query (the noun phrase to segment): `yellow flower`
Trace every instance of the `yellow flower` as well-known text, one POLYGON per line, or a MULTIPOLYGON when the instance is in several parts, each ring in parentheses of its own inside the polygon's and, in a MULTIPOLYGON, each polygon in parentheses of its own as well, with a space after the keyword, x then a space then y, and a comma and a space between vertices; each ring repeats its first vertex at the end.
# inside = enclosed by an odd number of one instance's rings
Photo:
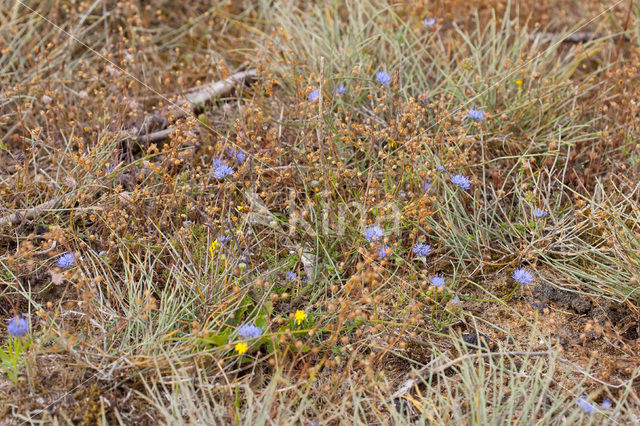
POLYGON ((209 251, 212 257, 214 256, 214 253, 216 249, 220 246, 220 244, 218 240, 214 240, 209 247, 209 251))
POLYGON ((297 310, 294 315, 295 319, 296 320, 298 325, 307 318, 307 314, 302 310, 297 310))
POLYGON ((248 351, 248 347, 244 342, 240 342, 236 344, 235 349, 236 352, 241 355, 242 354, 248 351))
POLYGON ((517 81, 516 79, 516 83, 520 88, 523 84, 523 81, 519 79, 517 81))

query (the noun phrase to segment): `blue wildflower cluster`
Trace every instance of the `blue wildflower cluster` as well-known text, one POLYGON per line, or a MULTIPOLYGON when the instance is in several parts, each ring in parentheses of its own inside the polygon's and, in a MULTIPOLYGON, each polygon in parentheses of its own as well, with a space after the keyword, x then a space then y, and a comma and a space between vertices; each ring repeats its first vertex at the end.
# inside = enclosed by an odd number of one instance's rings
POLYGON ((437 20, 435 17, 431 17, 433 18, 425 18, 423 21, 424 25, 430 28, 434 26, 437 20))
POLYGON ((220 159, 217 158, 212 161, 213 172, 213 176, 217 179, 222 179, 235 173, 235 170, 229 166, 220 159))
POLYGON ((262 333, 262 329, 261 328, 251 324, 245 324, 238 327, 238 335, 246 339, 255 338, 259 337, 262 333))
POLYGON ((378 226, 372 226, 365 231, 364 235, 366 239, 370 242, 373 242, 381 240, 383 236, 383 232, 381 228, 378 226))
POLYGON ((533 279, 532 275, 526 268, 522 267, 523 268, 517 268, 512 275, 513 279, 517 282, 522 285, 528 285, 532 283, 533 279))
POLYGON ((307 99, 310 102, 312 102, 318 99, 320 95, 320 90, 318 89, 314 89, 308 94, 307 99))
POLYGON ((241 164, 246 160, 246 155, 241 150, 229 149, 227 153, 229 157, 233 159, 236 163, 241 164))
POLYGON ((539 208, 536 208, 533 213, 536 218, 543 218, 547 216, 548 214, 546 211, 539 208))
POLYGON ((432 277, 431 282, 434 286, 438 288, 446 286, 445 285, 445 279, 443 275, 441 274, 437 274, 432 277))
POLYGON ((478 109, 471 108, 468 113, 467 117, 473 120, 479 121, 483 121, 485 117, 482 111, 478 109))
POLYGON ((417 255, 418 256, 425 256, 429 255, 432 251, 431 246, 427 244, 421 243, 417 243, 413 248, 413 253, 417 255))
POLYGON ((453 183, 460 188, 464 190, 466 190, 470 189, 471 185, 469 178, 466 177, 460 174, 459 174, 457 175, 456 175, 451 178, 451 182, 453 183))
POLYGON ((376 81, 380 84, 384 86, 386 86, 391 82, 391 78, 390 75, 383 71, 380 71, 376 73, 376 81))
POLYGON ((7 327, 9 334, 14 337, 18 337, 22 336, 27 333, 28 329, 28 323, 26 319, 19 315, 10 320, 7 327))
POLYGON ((389 246, 387 245, 385 245, 381 247, 378 254, 380 259, 382 259, 390 255, 391 254, 391 250, 389 246))
POLYGON ((56 259, 56 265, 60 268, 67 268, 71 266, 75 263, 75 256, 73 252, 68 252, 63 254, 56 259))

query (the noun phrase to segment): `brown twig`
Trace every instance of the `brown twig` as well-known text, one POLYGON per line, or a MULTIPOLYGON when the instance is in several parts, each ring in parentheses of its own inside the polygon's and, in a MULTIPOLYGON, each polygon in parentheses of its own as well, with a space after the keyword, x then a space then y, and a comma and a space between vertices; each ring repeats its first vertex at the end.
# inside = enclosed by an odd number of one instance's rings
POLYGON ((213 99, 231 94, 237 86, 250 83, 258 79, 259 73, 254 69, 238 72, 222 80, 214 82, 189 93, 182 98, 170 104, 173 108, 170 114, 168 106, 159 111, 148 115, 144 118, 142 127, 139 129, 134 129, 130 131, 125 139, 135 137, 139 143, 152 143, 166 138, 172 133, 172 129, 165 129, 170 123, 169 115, 173 121, 196 112, 213 99), (189 108, 184 108, 185 103, 189 105, 189 108))

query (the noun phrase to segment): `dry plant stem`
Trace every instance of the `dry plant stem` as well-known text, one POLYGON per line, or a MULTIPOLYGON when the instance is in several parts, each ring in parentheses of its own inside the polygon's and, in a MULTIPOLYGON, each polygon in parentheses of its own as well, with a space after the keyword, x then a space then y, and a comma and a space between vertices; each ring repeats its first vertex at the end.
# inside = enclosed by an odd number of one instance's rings
POLYGON ((22 209, 14 211, 15 212, 11 214, 0 218, 0 229, 6 225, 11 225, 19 223, 24 219, 33 219, 39 216, 46 211, 50 210, 56 207, 57 204, 68 197, 64 196, 51 200, 29 209, 22 209))
MULTIPOLYGON (((513 356, 528 356, 533 357, 546 356, 551 357, 555 353, 551 351, 525 352, 527 351, 508 351, 506 352, 479 352, 467 354, 457 358, 430 370, 431 365, 442 360, 439 358, 418 370, 409 374, 417 378, 411 378, 406 380, 391 397, 391 399, 397 398, 407 393, 419 379, 424 376, 429 376, 443 372, 454 365, 465 360, 474 358, 498 356, 502 355, 513 356)), ((593 376, 579 366, 563 358, 556 358, 556 360, 571 367, 584 375, 590 379, 608 387, 615 389, 623 387, 637 378, 637 375, 631 378, 627 382, 615 385, 601 380, 593 376)))
POLYGON ((167 138, 173 130, 164 128, 169 124, 169 115, 173 121, 195 112, 199 108, 216 97, 226 96, 232 93, 235 87, 252 82, 258 79, 259 75, 258 70, 252 69, 250 70, 238 72, 223 80, 211 83, 200 89, 193 91, 171 104, 175 109, 169 113, 168 108, 164 108, 159 112, 147 115, 143 122, 145 123, 140 130, 130 130, 129 135, 137 135, 137 141, 145 143, 152 143, 167 138), (150 129, 155 124, 163 129, 155 132, 149 133, 150 129), (184 103, 190 105, 190 110, 183 107, 184 103))

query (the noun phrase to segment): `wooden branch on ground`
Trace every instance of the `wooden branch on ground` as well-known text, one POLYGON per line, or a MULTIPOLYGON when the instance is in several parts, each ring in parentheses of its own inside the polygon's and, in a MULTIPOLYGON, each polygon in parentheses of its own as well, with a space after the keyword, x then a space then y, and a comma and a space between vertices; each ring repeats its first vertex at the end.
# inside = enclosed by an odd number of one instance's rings
POLYGON ((142 129, 129 131, 129 135, 126 139, 134 137, 141 143, 152 143, 165 139, 172 133, 172 129, 165 129, 170 124, 169 115, 175 120, 197 112, 207 103, 216 98, 230 95, 236 87, 256 81, 260 74, 254 69, 237 72, 227 78, 207 85, 199 89, 192 91, 177 101, 157 112, 147 115, 143 121, 142 129), (173 105, 173 110, 169 113, 169 108, 173 105), (184 108, 185 103, 189 105, 188 109, 184 108))
POLYGON ((34 219, 38 217, 43 213, 56 207, 59 202, 67 197, 60 197, 55 199, 50 200, 32 208, 24 209, 14 210, 14 213, 8 215, 0 218, 0 229, 6 225, 12 225, 20 223, 23 219, 34 219))

